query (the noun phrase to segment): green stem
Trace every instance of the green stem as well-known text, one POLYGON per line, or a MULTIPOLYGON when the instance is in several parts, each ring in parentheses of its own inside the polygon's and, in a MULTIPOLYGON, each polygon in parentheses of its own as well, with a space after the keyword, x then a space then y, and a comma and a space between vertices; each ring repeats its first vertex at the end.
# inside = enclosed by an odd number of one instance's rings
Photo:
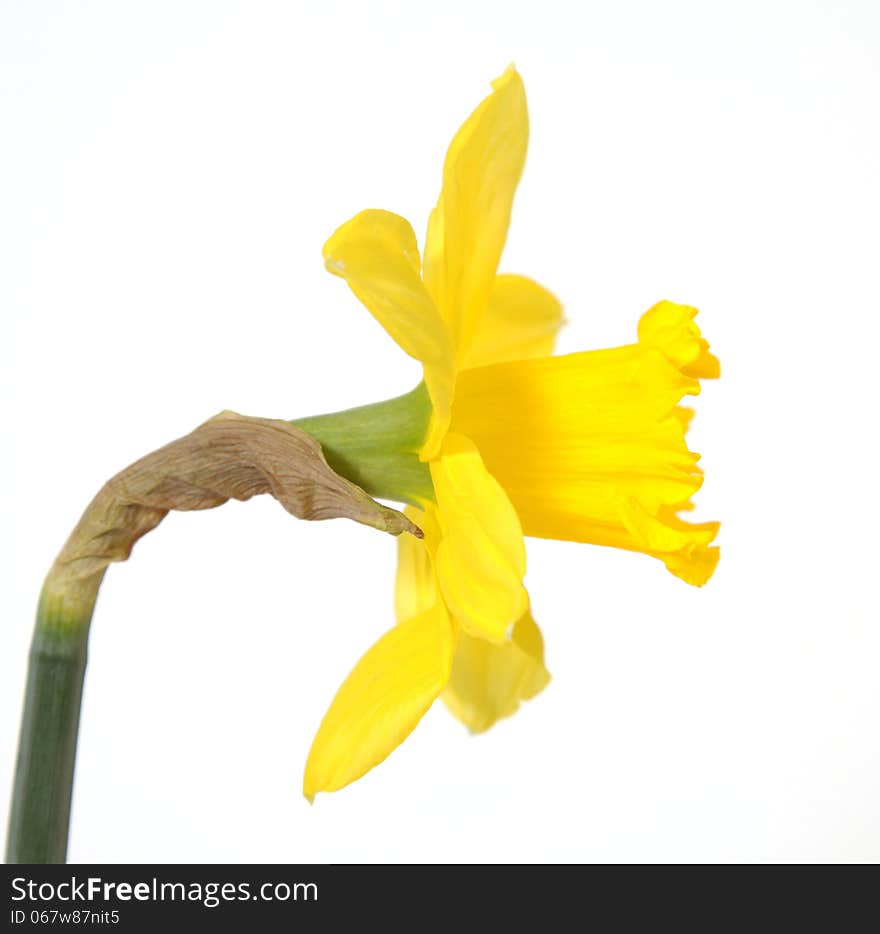
POLYGON ((78 594, 77 606, 53 596, 47 582, 41 598, 31 647, 7 841, 6 863, 64 863, 66 856, 72 788, 82 690, 86 664, 88 631, 97 589, 78 594))
POLYGON ((389 400, 336 413, 292 420, 293 425, 309 433, 319 441, 327 461, 333 470, 358 485, 373 497, 421 506, 435 497, 428 465, 420 461, 418 452, 426 437, 432 406, 423 382, 409 393, 389 400))
MULTIPOLYGON (((236 469, 253 470, 253 431, 244 446, 247 456, 243 465, 227 460, 239 450, 225 435, 223 445, 189 440, 218 422, 214 419, 190 435, 140 460, 108 482, 90 504, 50 571, 43 587, 31 649, 5 857, 9 863, 62 863, 66 856, 73 778, 89 628, 97 594, 108 563, 126 559, 134 542, 160 522, 169 510, 212 508, 232 496, 243 500, 257 492, 250 477, 243 494, 240 483, 215 489, 220 480, 235 481, 236 469)), ((317 439, 331 468, 375 497, 420 505, 434 498, 429 468, 417 454, 426 435, 432 407, 423 384, 405 396, 339 413, 297 420, 291 423, 317 439)), ((279 498, 275 475, 266 488, 279 498)))

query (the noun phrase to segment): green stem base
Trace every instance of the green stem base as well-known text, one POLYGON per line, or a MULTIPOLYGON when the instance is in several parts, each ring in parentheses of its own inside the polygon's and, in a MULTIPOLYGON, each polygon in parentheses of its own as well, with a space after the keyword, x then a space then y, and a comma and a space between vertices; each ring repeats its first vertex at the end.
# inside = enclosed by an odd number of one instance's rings
POLYGON ((88 624, 75 626, 55 625, 44 614, 45 603, 41 603, 31 648, 7 842, 6 863, 64 863, 66 858, 69 819, 82 690, 86 665, 88 624))
MULTIPOLYGON (((8 832, 6 859, 8 863, 64 863, 66 856, 74 768, 89 628, 95 601, 107 564, 127 558, 132 543, 160 521, 169 507, 146 508, 147 515, 136 529, 128 529, 124 520, 130 504, 115 502, 108 483, 90 505, 47 577, 40 602, 30 656, 8 832)), ((317 439, 331 468, 375 497, 421 506, 434 499, 430 470, 417 454, 427 433, 432 407, 423 383, 409 394, 377 404, 291 422, 317 439)))

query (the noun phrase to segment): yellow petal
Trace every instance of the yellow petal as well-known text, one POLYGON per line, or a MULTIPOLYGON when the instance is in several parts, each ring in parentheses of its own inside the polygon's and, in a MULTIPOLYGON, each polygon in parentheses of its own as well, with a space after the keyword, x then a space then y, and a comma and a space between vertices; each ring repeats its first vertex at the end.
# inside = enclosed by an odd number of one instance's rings
POLYGON ((720 556, 720 548, 709 547, 719 531, 720 522, 690 523, 680 519, 670 507, 661 507, 654 516, 636 500, 631 500, 621 505, 621 517, 627 530, 638 543, 639 550, 661 557, 669 571, 692 585, 701 586, 710 578, 716 567, 720 556))
POLYGON ((439 605, 397 626, 380 639, 361 659, 340 688, 321 724, 312 746, 306 766, 303 791, 310 801, 316 793, 338 790, 353 782, 382 761, 408 736, 448 682, 454 647, 454 632, 445 609, 439 605))
POLYGON ((563 322, 562 306, 551 293, 530 279, 516 275, 501 275, 495 278, 489 303, 474 340, 462 362, 462 368, 478 367, 495 363, 550 355, 553 351, 556 336, 563 322))
POLYGON ((398 561, 395 591, 395 608, 398 621, 402 622, 433 607, 440 599, 430 551, 435 550, 439 542, 439 528, 435 506, 429 504, 424 511, 409 507, 405 511, 406 515, 421 528, 425 537, 422 541, 411 535, 398 535, 398 561))
POLYGON ((489 300, 496 271, 506 237, 514 194, 523 168, 528 140, 528 116, 523 82, 512 65, 493 85, 493 91, 474 111, 455 136, 446 155, 441 195, 429 223, 425 254, 425 283, 450 327, 458 353, 464 354, 475 335, 489 300))
POLYGON ((414 231, 406 220, 392 213, 379 210, 365 210, 337 229, 324 246, 324 258, 328 271, 346 280, 354 293, 406 353, 423 363, 426 383, 436 416, 445 425, 448 421, 454 383, 454 363, 450 331, 437 310, 420 277, 420 259, 414 231))
POLYGON ((474 439, 490 472, 501 483, 516 508, 526 535, 580 541, 641 551, 662 559, 671 572, 694 584, 703 584, 713 572, 719 552, 710 546, 718 530, 718 523, 691 524, 677 517, 703 482, 697 455, 688 450, 685 439, 689 414, 677 406, 683 395, 699 393, 699 382, 692 374, 714 370, 691 313, 656 306, 643 318, 640 344, 608 350, 500 364, 460 373, 451 429, 474 439))
POLYGON ((530 699, 539 693, 549 682, 550 676, 544 665, 543 638, 529 611, 516 623, 510 641, 500 645, 459 633, 449 684, 442 697, 450 711, 473 732, 478 733, 486 730, 499 720, 514 713, 522 701, 530 699))
POLYGON ((474 444, 466 438, 449 433, 444 441, 441 455, 431 466, 441 537, 436 554, 435 568, 441 593, 456 622, 468 633, 495 642, 503 642, 508 638, 512 627, 528 608, 528 599, 522 580, 525 573, 525 549, 519 519, 504 490, 486 469, 474 444))
POLYGON ((640 343, 657 347, 686 375, 698 378, 716 378, 720 376, 720 364, 717 358, 709 352, 709 344, 701 335, 699 328, 693 320, 698 312, 696 308, 661 300, 641 317, 638 328, 638 335, 640 343))

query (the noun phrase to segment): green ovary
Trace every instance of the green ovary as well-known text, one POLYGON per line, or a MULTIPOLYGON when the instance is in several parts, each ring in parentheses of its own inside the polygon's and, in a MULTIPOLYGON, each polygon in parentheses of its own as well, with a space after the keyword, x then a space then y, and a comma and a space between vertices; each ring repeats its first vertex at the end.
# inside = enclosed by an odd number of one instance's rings
POLYGON ((364 489, 371 497, 420 506, 435 499, 429 467, 419 459, 419 451, 426 437, 431 414, 431 405, 424 383, 420 383, 414 390, 400 397, 335 413, 292 420, 291 424, 310 434, 320 443, 327 462, 334 471, 364 489))

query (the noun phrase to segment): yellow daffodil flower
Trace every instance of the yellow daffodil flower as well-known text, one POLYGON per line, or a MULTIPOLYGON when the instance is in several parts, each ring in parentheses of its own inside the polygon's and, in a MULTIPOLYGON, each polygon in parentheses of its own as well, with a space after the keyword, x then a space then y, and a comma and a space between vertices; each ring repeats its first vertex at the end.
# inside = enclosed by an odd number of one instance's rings
MULTIPOLYGON (((472 731, 479 732, 512 713, 548 683, 542 640, 523 581, 526 569, 524 535, 608 545, 651 554, 687 583, 703 585, 718 562, 717 523, 691 524, 679 518, 702 483, 697 457, 684 443, 690 411, 678 405, 684 395, 699 393, 699 379, 719 376, 719 366, 694 322, 694 308, 661 301, 641 317, 637 343, 613 349, 550 357, 562 317, 561 305, 551 293, 525 276, 497 274, 528 139, 528 116, 522 79, 511 66, 457 133, 446 155, 440 198, 430 217, 423 258, 407 220, 382 210, 363 211, 338 229, 323 249, 327 268, 344 280, 402 349, 423 364, 425 386, 396 403, 427 412, 419 430, 414 416, 399 422, 418 437, 418 461, 412 456, 408 514, 424 531, 424 540, 401 536, 396 591, 397 624, 366 653, 340 688, 316 735, 305 770, 305 796, 343 788, 386 758, 410 733, 438 696, 472 731)), ((329 463, 345 460, 324 437, 329 463)), ((337 440, 354 445, 353 434, 340 428, 337 440)), ((354 478, 372 492, 367 474, 354 478)), ((382 438, 395 435, 384 421, 382 438)))

